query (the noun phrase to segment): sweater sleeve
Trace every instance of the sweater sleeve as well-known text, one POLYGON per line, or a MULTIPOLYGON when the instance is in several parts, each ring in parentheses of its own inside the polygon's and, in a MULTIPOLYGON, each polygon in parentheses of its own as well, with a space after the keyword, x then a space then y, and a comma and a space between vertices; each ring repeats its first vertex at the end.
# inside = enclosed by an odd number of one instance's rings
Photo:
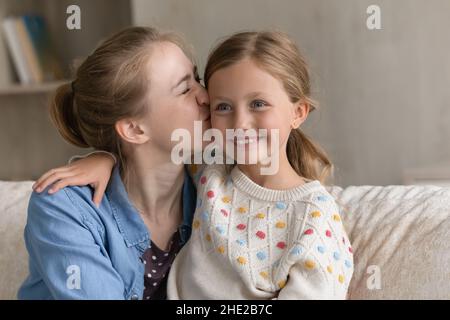
POLYGON ((353 259, 351 246, 341 221, 338 207, 333 198, 329 195, 318 199, 327 199, 327 201, 311 202, 303 220, 298 220, 302 225, 297 236, 297 240, 293 242, 290 249, 287 281, 279 292, 278 299, 345 299, 353 270, 353 259))

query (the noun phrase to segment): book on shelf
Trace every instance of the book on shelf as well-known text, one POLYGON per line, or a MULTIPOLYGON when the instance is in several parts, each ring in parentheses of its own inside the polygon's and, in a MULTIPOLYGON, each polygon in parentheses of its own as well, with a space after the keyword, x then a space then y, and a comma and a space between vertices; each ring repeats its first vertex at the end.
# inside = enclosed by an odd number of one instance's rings
POLYGON ((20 83, 27 84, 32 83, 30 68, 26 64, 25 54, 23 50, 19 41, 19 36, 15 21, 13 18, 8 18, 3 21, 3 29, 10 55, 14 64, 15 69, 17 73, 20 83))
POLYGON ((50 36, 47 30, 44 18, 37 15, 26 15, 18 17, 9 17, 3 20, 3 29, 5 36, 7 46, 20 82, 22 84, 35 84, 63 79, 63 74, 60 62, 57 58, 50 40, 50 36))

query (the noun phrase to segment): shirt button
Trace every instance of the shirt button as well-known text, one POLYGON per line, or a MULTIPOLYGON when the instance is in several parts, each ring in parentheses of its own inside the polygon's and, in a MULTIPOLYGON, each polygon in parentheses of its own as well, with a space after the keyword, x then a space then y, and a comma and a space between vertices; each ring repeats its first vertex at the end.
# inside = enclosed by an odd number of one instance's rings
POLYGON ((131 296, 131 300, 138 300, 139 298, 140 297, 136 294, 134 294, 131 296))

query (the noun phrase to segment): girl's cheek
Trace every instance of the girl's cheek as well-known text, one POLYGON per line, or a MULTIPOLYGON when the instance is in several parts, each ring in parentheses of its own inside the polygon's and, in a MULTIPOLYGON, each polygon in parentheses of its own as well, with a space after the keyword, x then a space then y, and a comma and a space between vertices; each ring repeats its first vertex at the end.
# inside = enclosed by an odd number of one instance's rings
POLYGON ((227 123, 222 120, 218 120, 220 121, 214 121, 215 126, 214 124, 213 126, 218 129, 223 133, 225 133, 225 130, 228 129, 229 129, 227 125, 227 123))
POLYGON ((221 124, 220 122, 213 112, 211 110, 211 126, 214 128, 221 129, 221 124))

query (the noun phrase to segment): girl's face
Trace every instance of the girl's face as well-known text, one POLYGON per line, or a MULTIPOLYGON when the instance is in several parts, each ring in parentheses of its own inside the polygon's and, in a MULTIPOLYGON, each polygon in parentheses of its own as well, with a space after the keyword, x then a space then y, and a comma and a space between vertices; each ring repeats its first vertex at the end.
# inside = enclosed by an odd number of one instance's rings
MULTIPOLYGON (((234 155, 238 148, 246 148, 246 163, 249 159, 248 152, 256 152, 257 141, 267 144, 267 152, 270 157, 271 145, 277 141, 278 147, 274 146, 275 150, 281 154, 286 154, 286 145, 291 129, 299 126, 306 116, 302 119, 298 109, 303 105, 291 102, 281 82, 255 64, 251 59, 245 59, 228 67, 219 70, 212 74, 208 82, 208 91, 210 98, 211 121, 212 127, 220 130, 226 140, 226 129, 241 129, 245 130, 252 129, 267 129, 267 138, 266 142, 261 136, 254 142, 247 140, 245 144, 241 144, 236 141, 224 141, 228 147, 235 147, 234 155), (271 129, 279 129, 279 139, 273 142, 271 138, 271 129)), ((263 160, 257 156, 258 161, 263 160)))
MULTIPOLYGON (((203 86, 199 83, 196 68, 190 60, 178 46, 170 42, 165 42, 154 45, 149 61, 148 67, 149 81, 150 88, 148 98, 149 112, 145 117, 144 121, 148 126, 150 133, 150 139, 156 146, 165 151, 170 152, 177 141, 171 142, 171 136, 175 129, 186 129, 194 138, 194 121, 202 121, 202 126, 203 130, 210 128, 209 99, 206 91, 203 86)), ((191 147, 193 150, 193 142, 191 147)))

